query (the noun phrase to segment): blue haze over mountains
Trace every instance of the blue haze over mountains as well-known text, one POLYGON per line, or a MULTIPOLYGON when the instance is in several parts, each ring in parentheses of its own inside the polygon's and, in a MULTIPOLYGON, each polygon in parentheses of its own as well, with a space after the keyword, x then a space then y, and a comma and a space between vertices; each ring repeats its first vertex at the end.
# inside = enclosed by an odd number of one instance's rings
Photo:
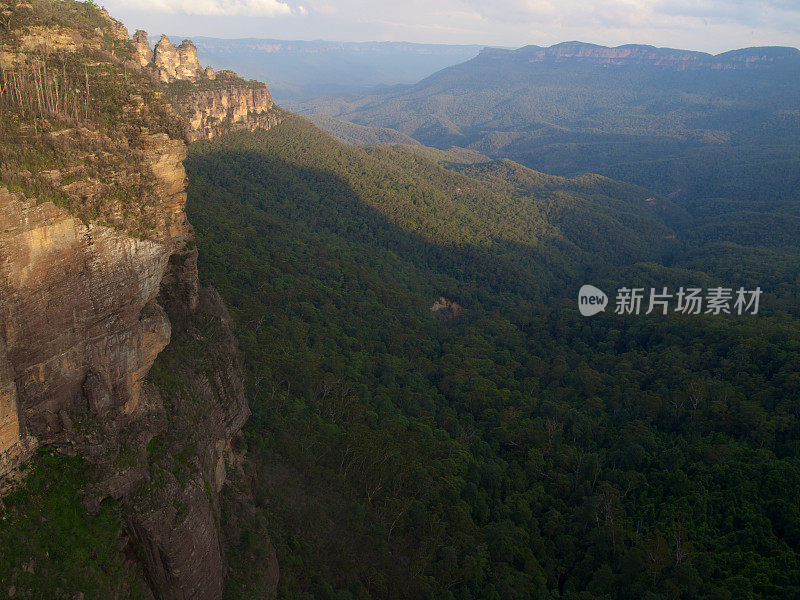
MULTIPOLYGON (((218 69, 225 68, 234 70, 242 76, 267 82, 276 101, 290 108, 296 103, 330 95, 367 93, 377 86, 414 83, 446 67, 460 63, 476 56, 483 47, 478 45, 421 44, 401 42, 362 42, 296 41, 269 39, 223 39, 203 37, 191 37, 197 48, 200 62, 218 69)), ((179 36, 170 36, 175 40, 184 39, 179 36)))
POLYGON ((751 244, 755 222, 764 226, 758 242, 778 247, 789 243, 798 233, 797 193, 800 188, 800 50, 783 47, 744 48, 716 55, 682 50, 631 45, 612 48, 568 41, 548 48, 528 46, 515 50, 487 48, 474 58, 442 70, 413 85, 381 90, 357 98, 329 97, 307 102, 298 109, 335 134, 330 124, 346 123, 398 133, 435 148, 463 147, 495 159, 507 158, 542 172, 563 175, 594 173, 642 186, 668 198, 685 213, 672 226, 689 228, 702 239, 725 239, 735 243, 751 244))
POLYGON ((797 236, 797 194, 800 187, 800 50, 787 47, 744 48, 718 54, 640 45, 609 47, 570 41, 548 47, 531 45, 516 49, 400 43, 358 43, 196 38, 201 62, 268 82, 277 101, 346 143, 372 145, 422 145, 439 149, 464 148, 474 156, 512 160, 538 171, 560 175, 596 173, 643 187, 668 199, 676 209, 668 225, 703 240, 716 239, 781 247, 797 236), (754 241, 752 223, 759 223, 769 234, 754 241))

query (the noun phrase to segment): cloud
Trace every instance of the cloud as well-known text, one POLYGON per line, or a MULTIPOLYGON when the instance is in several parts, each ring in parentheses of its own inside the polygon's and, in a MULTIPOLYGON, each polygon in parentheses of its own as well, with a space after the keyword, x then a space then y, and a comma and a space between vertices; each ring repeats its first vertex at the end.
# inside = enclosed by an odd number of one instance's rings
POLYGON ((573 29, 585 26, 633 26, 641 24, 650 11, 647 0, 504 0, 500 2, 489 3, 484 0, 462 0, 482 15, 484 19, 494 22, 512 25, 531 24, 573 29))
POLYGON ((800 4, 795 0, 659 0, 654 7, 654 13, 664 19, 681 19, 701 21, 705 24, 721 25, 730 24, 751 28, 797 31, 800 26, 800 4))
POLYGON ((662 1, 655 5, 655 12, 666 17, 684 17, 710 19, 719 22, 752 22, 756 18, 764 14, 766 6, 762 3, 758 6, 751 2, 740 1, 730 1, 722 2, 718 0, 672 0, 668 2, 662 1))
POLYGON ((746 32, 762 40, 772 37, 783 42, 797 38, 800 30, 800 1, 796 0, 494 0, 450 0, 478 12, 486 22, 509 32, 520 32, 526 25, 529 32, 547 38, 552 34, 563 39, 578 37, 602 41, 647 41, 670 44, 678 43, 677 39, 671 41, 667 32, 671 31, 676 38, 697 40, 691 44, 706 46, 714 40, 708 38, 711 27, 720 33, 723 27, 727 38, 734 39, 746 32))
POLYGON ((545 45, 573 39, 609 45, 640 43, 718 52, 744 46, 767 45, 800 46, 800 0, 286 0, 97 0, 107 4, 112 13, 129 19, 134 27, 173 31, 179 26, 182 34, 224 37, 268 37, 284 39, 375 40, 396 40, 431 43, 458 43, 515 46, 530 44, 545 45))
MULTIPOLYGON (((292 9, 288 4, 279 0, 136 0, 129 3, 127 7, 159 13, 175 13, 191 15, 216 16, 248 16, 271 17, 292 14, 292 9)), ((302 6, 297 9, 301 14, 305 14, 305 10, 302 6)))

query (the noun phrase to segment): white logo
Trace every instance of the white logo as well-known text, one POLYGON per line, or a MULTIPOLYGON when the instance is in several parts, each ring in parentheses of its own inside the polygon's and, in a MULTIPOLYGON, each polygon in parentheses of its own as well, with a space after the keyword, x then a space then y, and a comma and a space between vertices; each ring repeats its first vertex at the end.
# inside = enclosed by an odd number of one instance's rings
POLYGON ((608 303, 608 297, 603 291, 591 285, 582 285, 579 291, 578 298, 579 310, 582 315, 587 317, 592 316, 600 312, 604 311, 608 303))
MULTIPOLYGON (((757 315, 762 291, 759 286, 752 290, 719 287, 704 289, 697 287, 680 287, 673 293, 665 286, 660 288, 649 288, 649 295, 646 287, 620 287, 616 293, 614 313, 621 315, 659 314, 666 315, 671 313, 689 315, 728 315, 732 316, 757 315)), ((604 311, 609 301, 605 292, 589 284, 580 287, 578 298, 579 310, 582 315, 589 317, 604 311)))

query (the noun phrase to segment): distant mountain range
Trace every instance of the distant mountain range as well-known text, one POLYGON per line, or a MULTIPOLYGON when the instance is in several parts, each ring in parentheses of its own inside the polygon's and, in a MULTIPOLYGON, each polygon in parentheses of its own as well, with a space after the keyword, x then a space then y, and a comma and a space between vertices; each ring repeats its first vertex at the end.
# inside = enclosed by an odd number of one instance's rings
POLYGON ((385 138, 392 128, 428 146, 444 149, 457 145, 493 158, 509 158, 536 170, 563 175, 592 172, 646 187, 669 197, 706 225, 695 222, 695 232, 740 243, 751 241, 741 232, 752 231, 743 225, 756 219, 770 219, 771 244, 782 245, 796 235, 797 199, 800 195, 800 51, 794 48, 746 48, 717 55, 647 46, 623 46, 612 48, 570 41, 547 48, 528 46, 515 50, 486 49, 473 59, 445 69, 413 85, 393 88, 358 97, 333 97, 305 103, 303 111, 336 134, 344 130, 343 121, 381 129, 385 138))
POLYGON ((715 55, 702 52, 656 47, 648 45, 624 45, 616 47, 609 47, 573 41, 546 47, 531 45, 514 50, 487 48, 481 52, 480 59, 488 61, 498 60, 504 62, 533 63, 564 63, 569 62, 605 66, 645 65, 676 70, 725 69, 752 68, 791 64, 800 64, 800 50, 789 47, 753 47, 730 51, 715 55))
POLYGON ((567 42, 548 47, 526 46, 515 50, 486 48, 470 60, 444 69, 412 85, 401 85, 360 95, 333 95, 297 104, 294 109, 317 120, 321 116, 364 126, 394 129, 429 146, 446 148, 452 145, 471 148, 495 158, 508 157, 537 169, 565 174, 587 171, 602 172, 611 165, 674 154, 679 147, 713 144, 774 144, 778 139, 794 145, 800 133, 797 99, 800 95, 800 49, 784 47, 745 48, 714 55, 708 53, 640 45, 608 47, 578 42, 567 42), (576 149, 591 144, 591 152, 576 149))
POLYGON ((686 215, 670 225, 681 229, 689 218, 695 234, 743 243, 752 241, 744 224, 759 219, 771 222, 769 244, 780 247, 795 235, 800 174, 800 49, 783 47, 745 48, 717 54, 642 45, 608 47, 578 42, 512 49, 397 43, 353 43, 198 38, 196 42, 201 61, 219 68, 227 67, 268 82, 278 102, 303 114, 330 133, 349 144, 423 146, 455 151, 436 160, 451 162, 483 156, 493 159, 508 158, 535 170, 562 175, 596 173, 648 188, 671 199, 686 215))
POLYGON ((413 83, 439 70, 472 58, 483 48, 478 45, 457 45, 417 44, 402 42, 368 42, 292 41, 272 39, 226 39, 194 37, 200 61, 217 69, 232 69, 243 76, 268 82, 273 95, 278 102, 290 108, 294 103, 332 94, 363 94, 377 86, 413 83))

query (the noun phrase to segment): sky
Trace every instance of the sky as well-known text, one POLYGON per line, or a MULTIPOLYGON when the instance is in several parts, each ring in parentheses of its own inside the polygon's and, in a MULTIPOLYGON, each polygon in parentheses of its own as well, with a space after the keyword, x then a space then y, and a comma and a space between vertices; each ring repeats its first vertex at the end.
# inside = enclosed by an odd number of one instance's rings
POLYGON ((162 33, 229 38, 249 37, 287 39, 351 41, 403 41, 427 43, 473 44, 515 47, 531 44, 544 45, 573 40, 609 45, 639 43, 717 53, 736 48, 767 45, 800 46, 800 0, 105 0, 98 0, 117 18, 122 20, 131 31, 141 28, 153 35, 162 33))

